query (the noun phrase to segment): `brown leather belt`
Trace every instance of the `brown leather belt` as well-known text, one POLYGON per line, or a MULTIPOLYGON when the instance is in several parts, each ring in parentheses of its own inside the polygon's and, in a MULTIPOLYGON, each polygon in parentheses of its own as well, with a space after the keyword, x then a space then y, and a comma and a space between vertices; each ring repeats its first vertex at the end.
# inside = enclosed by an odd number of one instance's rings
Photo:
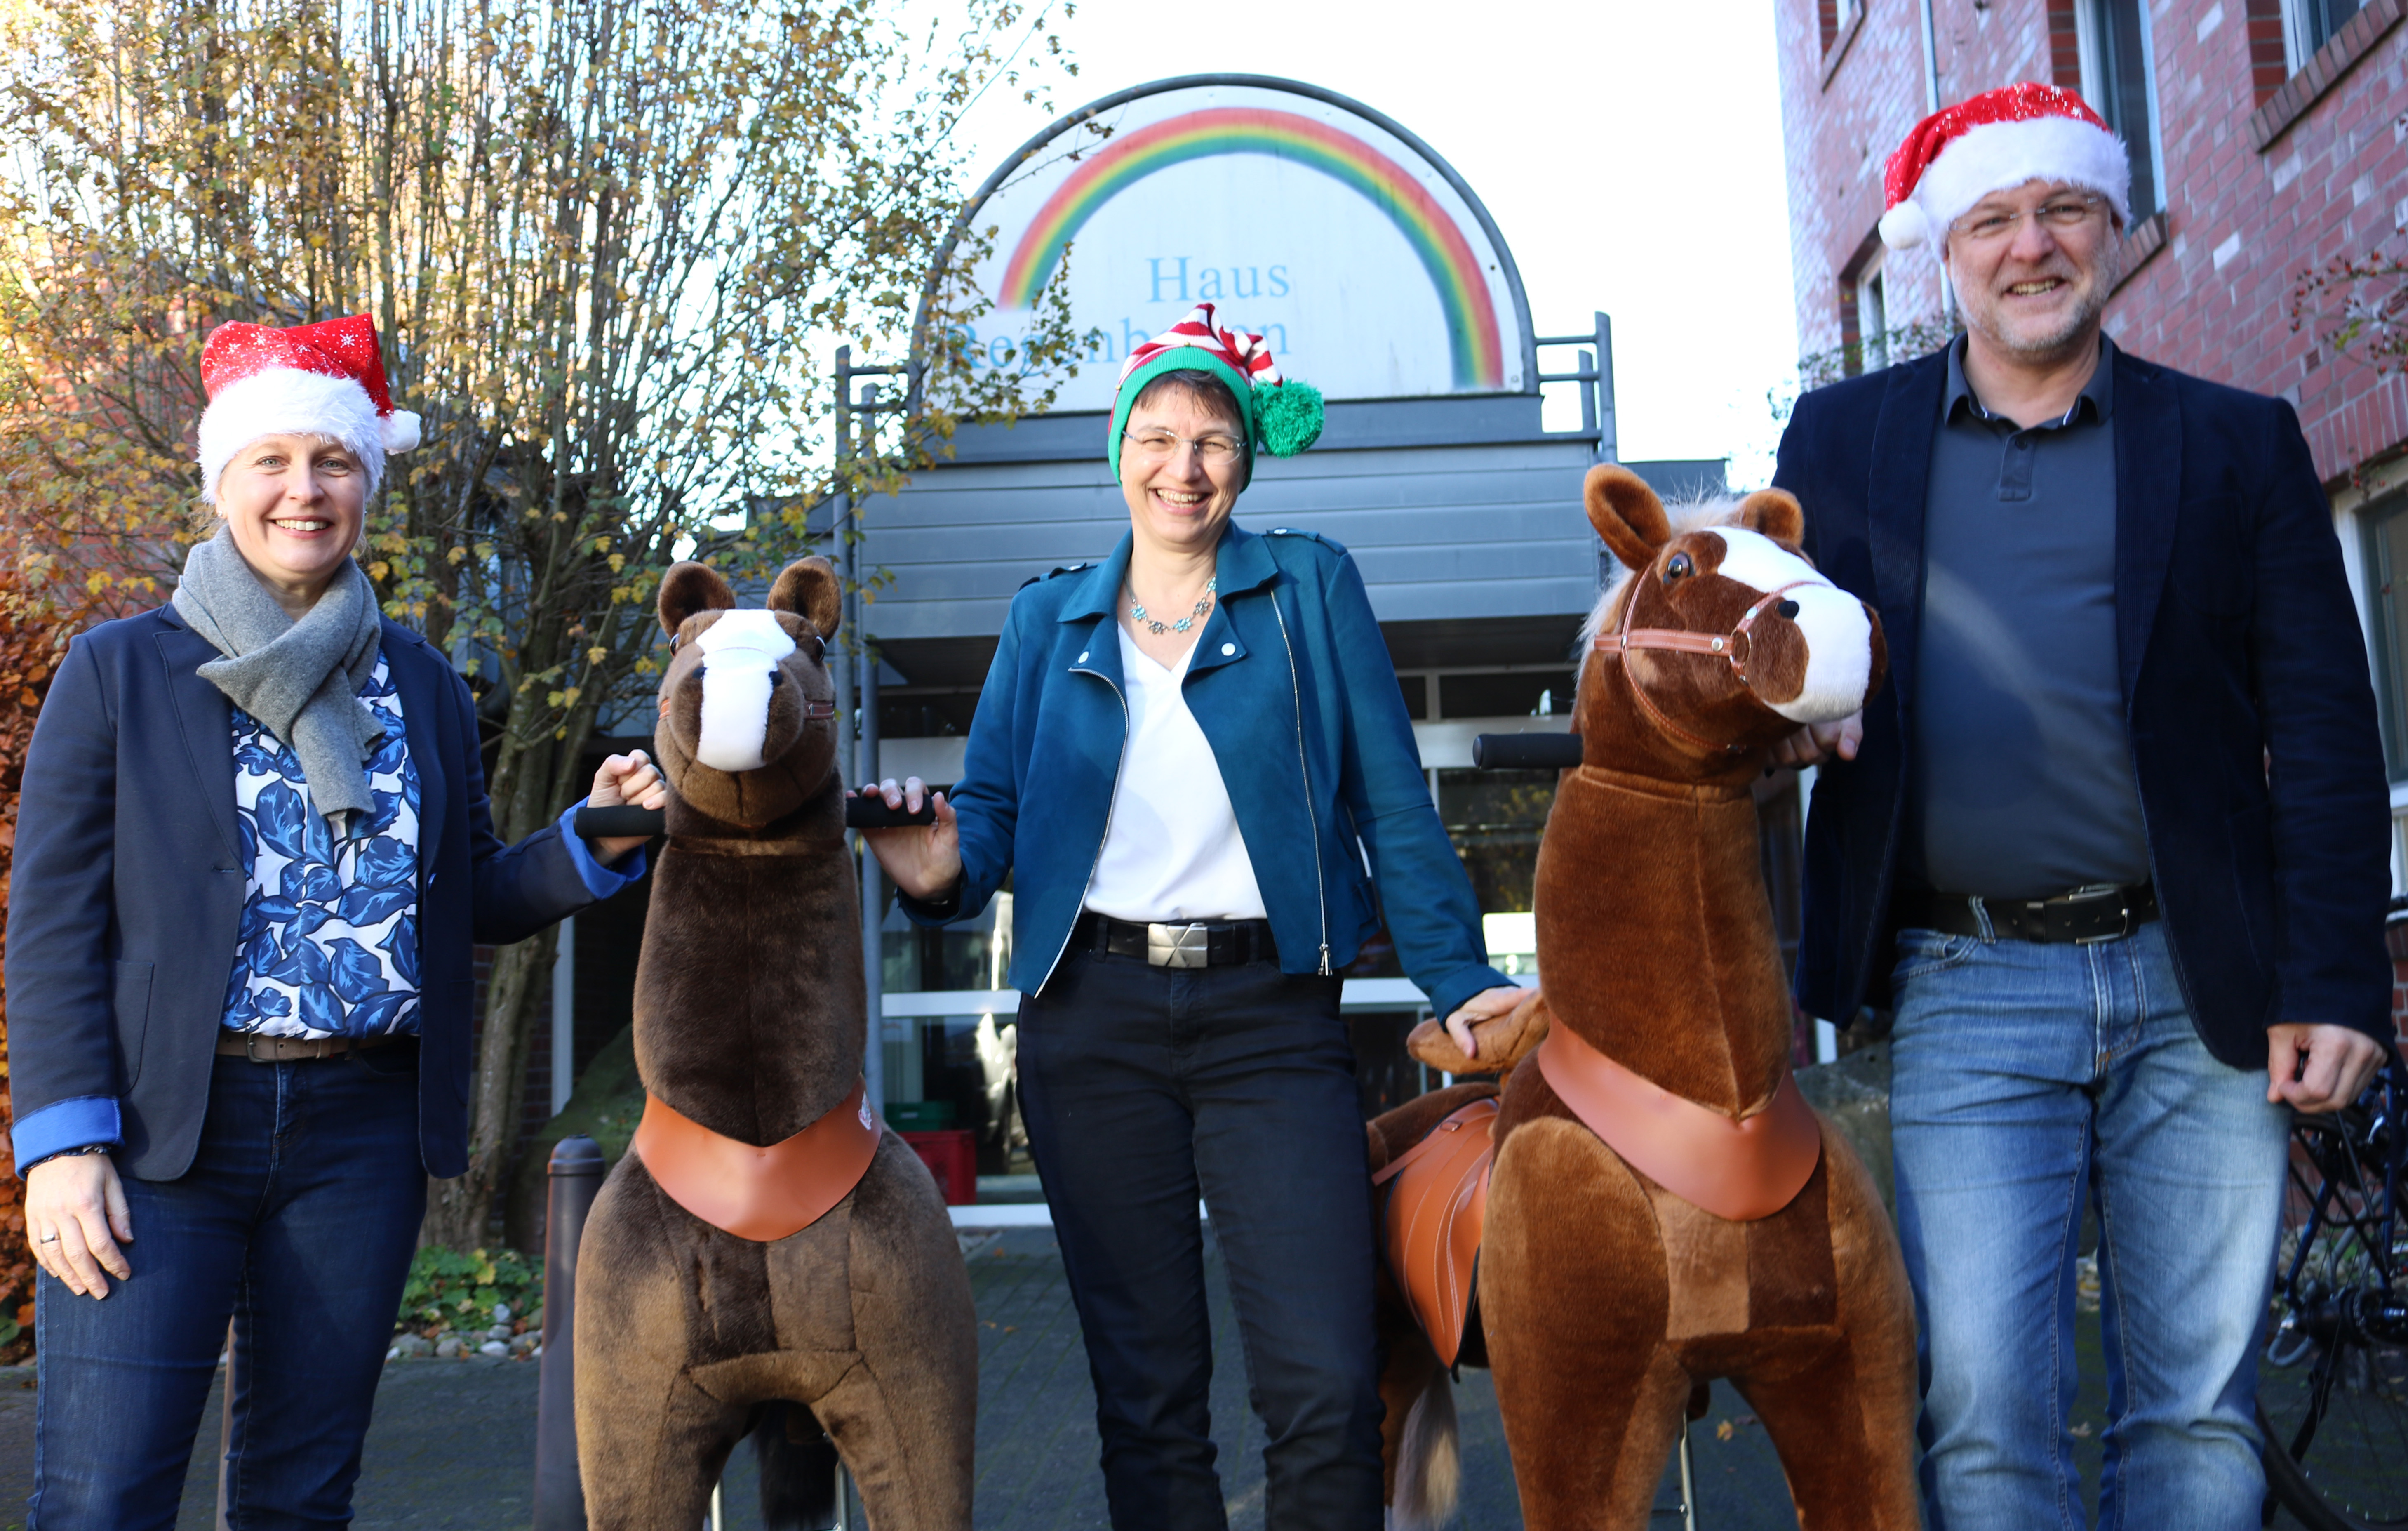
POLYGON ((1131 923, 1087 910, 1082 914, 1073 940, 1097 952, 1143 959, 1155 967, 1194 968, 1277 960, 1268 920, 1131 923))
POLYGON ((257 1063, 325 1059, 382 1047, 409 1037, 389 1033, 362 1038, 337 1036, 305 1038, 222 1032, 215 1048, 217 1055, 246 1058, 257 1063))
POLYGON ((1893 901, 1894 923, 1898 928, 1921 928, 1947 934, 2055 944, 2092 944, 2127 937, 2159 915, 2153 884, 2145 882, 2128 887, 2103 885, 2041 900, 1999 900, 1900 888, 1893 901))

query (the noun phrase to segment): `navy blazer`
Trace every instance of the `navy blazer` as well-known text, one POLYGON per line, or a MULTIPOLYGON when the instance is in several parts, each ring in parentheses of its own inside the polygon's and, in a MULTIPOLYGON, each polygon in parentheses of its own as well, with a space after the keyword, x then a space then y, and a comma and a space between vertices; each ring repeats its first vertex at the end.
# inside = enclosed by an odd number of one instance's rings
MULTIPOLYGON (((17 1162, 91 1142, 118 1141, 120 1169, 145 1180, 175 1179, 191 1166, 201 1131, 246 897, 236 831, 231 702, 196 671, 218 652, 167 607, 98 627, 74 639, 41 711, 25 763, 8 904, 6 975, 17 1162)), ((422 636, 387 620, 381 640, 420 781, 421 1151, 427 1173, 442 1178, 466 1172, 474 944, 521 941, 640 875, 640 851, 624 873, 599 866, 562 821, 506 848, 493 831, 471 697, 460 674, 422 636)))
MULTIPOLYGON (((2389 795, 2364 645, 2323 491, 2294 412, 2286 403, 2185 375, 2114 350, 2117 634, 2123 697, 2157 895, 2189 1011, 2210 1051, 2235 1068, 2265 1066, 2264 1027, 2282 1022, 2339 1023, 2389 1040, 2392 974, 2383 943, 2390 846, 2389 795)), ((1806 394, 1784 432, 1775 481, 1805 507, 1807 552, 1832 580, 1877 607, 1888 644, 1891 682, 1867 709, 1861 754, 1818 773, 1809 816, 1798 997, 1808 1012, 1846 1023, 1863 1004, 1885 1005, 1895 959, 1890 903, 1903 817, 1924 573, 1922 542, 1929 468, 1946 377, 1944 352, 1806 394)))

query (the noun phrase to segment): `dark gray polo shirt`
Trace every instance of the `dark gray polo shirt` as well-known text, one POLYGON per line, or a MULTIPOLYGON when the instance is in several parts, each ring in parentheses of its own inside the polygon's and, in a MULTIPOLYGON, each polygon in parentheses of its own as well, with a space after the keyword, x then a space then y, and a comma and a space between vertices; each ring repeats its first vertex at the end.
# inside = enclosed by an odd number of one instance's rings
POLYGON ((2000 899, 2043 897, 2092 883, 2137 884, 2150 873, 2120 685, 2114 600, 2115 501, 2112 373, 2114 348, 2102 337, 2100 363, 2067 416, 2026 429, 1984 409, 1964 379, 1962 336, 1950 347, 1947 388, 1930 469, 1925 533, 1926 566, 1902 874, 1910 885, 2000 899))

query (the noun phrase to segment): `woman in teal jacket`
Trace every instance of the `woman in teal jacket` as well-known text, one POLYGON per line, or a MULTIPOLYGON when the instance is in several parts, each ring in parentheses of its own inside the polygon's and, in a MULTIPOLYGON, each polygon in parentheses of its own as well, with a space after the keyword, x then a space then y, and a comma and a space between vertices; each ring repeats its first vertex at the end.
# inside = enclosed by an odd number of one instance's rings
MULTIPOLYGON (((1485 961, 1475 899, 1431 802, 1400 692, 1359 573, 1343 548, 1307 531, 1247 532, 1230 519, 1257 444, 1282 456, 1309 446, 1320 428, 1319 396, 1279 378, 1260 338, 1214 328, 1210 305, 1129 358, 1115 403, 1108 452, 1131 512, 1131 531, 1102 564, 1059 569, 1015 598, 975 715, 962 780, 931 826, 868 836, 911 919, 936 925, 973 917, 1012 874, 1022 1105, 1090 1353, 1112 1523, 1123 1531, 1219 1531, 1226 1524, 1209 1428, 1210 1339, 1196 1201, 1207 1199, 1227 1266, 1265 1433, 1268 1531, 1373 1531, 1383 1524, 1373 1295, 1374 1228, 1352 1050, 1339 1012, 1340 975, 1384 917, 1400 959, 1437 1011, 1460 1022, 1510 1008, 1516 990, 1485 961)), ((881 784, 890 802, 920 805, 917 778, 881 784)))

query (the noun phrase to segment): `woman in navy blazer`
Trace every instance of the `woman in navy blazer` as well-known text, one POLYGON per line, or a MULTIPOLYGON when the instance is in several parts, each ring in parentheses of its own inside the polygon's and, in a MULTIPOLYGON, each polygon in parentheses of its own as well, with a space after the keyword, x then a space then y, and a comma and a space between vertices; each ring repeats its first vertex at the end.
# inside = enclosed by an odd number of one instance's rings
MULTIPOLYGON (((366 319, 283 331, 224 325, 205 352, 204 480, 222 526, 193 556, 175 604, 96 628, 73 641, 38 722, 25 768, 9 903, 7 965, 15 1148, 37 1263, 38 1422, 31 1524, 53 1531, 170 1527, 229 1314, 244 1358, 227 1480, 235 1524, 346 1525, 363 1436, 424 1206, 426 1179, 465 1171, 473 944, 519 941, 641 875, 639 840, 581 844, 564 821, 507 847, 491 828, 470 693, 447 659, 416 634, 380 617, 351 555, 388 450, 415 441, 415 418, 393 412, 366 319), (234 699, 271 715, 277 697, 309 699, 275 729, 234 699)), ((639 754, 606 761, 589 802, 657 801, 657 775, 639 754)))

